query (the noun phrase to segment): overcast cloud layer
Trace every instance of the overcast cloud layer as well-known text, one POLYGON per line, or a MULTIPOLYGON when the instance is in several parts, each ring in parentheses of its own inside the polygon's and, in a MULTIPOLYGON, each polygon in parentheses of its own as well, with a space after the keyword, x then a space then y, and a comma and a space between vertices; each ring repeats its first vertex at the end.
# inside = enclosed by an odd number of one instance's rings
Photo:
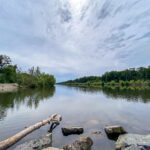
POLYGON ((121 70, 126 68, 144 66, 150 65, 150 0, 74 0, 0 0, 0 54, 7 54, 14 60, 12 61, 25 69, 32 66, 40 66, 42 70, 53 74, 57 77, 57 81, 61 81, 85 75, 100 75, 106 71, 115 70, 121 70))

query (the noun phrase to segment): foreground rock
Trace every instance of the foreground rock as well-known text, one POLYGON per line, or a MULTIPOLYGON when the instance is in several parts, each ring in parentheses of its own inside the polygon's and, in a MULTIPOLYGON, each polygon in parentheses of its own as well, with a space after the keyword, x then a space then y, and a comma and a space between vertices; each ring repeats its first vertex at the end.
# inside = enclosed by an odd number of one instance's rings
POLYGON ((44 148, 50 147, 52 144, 52 134, 48 134, 50 135, 43 136, 37 139, 33 140, 30 141, 20 145, 15 148, 14 150, 42 150, 44 148))
POLYGON ((91 138, 89 137, 81 137, 78 139, 73 143, 63 147, 64 150, 91 150, 91 148, 93 144, 93 142, 91 138))
POLYGON ((118 140, 116 139, 120 136, 119 135, 127 133, 123 127, 119 126, 107 126, 106 128, 105 126, 105 131, 109 139, 116 140, 118 140))
POLYGON ((48 148, 41 149, 44 150, 62 150, 64 149, 60 149, 52 147, 48 147, 48 148))
POLYGON ((150 150, 150 135, 146 135, 130 134, 123 134, 125 135, 120 135, 116 143, 116 150, 150 150))
POLYGON ((63 127, 62 130, 63 135, 68 136, 66 135, 77 134, 82 134, 84 131, 85 130, 81 127, 63 127))

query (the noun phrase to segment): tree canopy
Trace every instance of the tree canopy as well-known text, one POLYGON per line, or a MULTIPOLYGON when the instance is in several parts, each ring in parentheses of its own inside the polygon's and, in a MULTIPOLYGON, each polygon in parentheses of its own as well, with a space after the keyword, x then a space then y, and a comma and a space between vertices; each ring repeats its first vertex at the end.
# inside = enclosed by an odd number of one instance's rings
POLYGON ((6 67, 7 66, 11 64, 11 60, 9 56, 4 55, 0 55, 0 67, 1 69, 6 67))
POLYGON ((80 83, 83 87, 83 84, 87 86, 90 85, 90 86, 93 85, 99 86, 100 85, 104 86, 105 85, 113 85, 130 86, 128 85, 138 86, 136 85, 141 86, 150 85, 150 66, 148 67, 141 67, 136 69, 134 68, 127 69, 122 71, 112 71, 104 73, 102 76, 87 76, 73 80, 65 81, 67 82, 63 82, 60 84, 74 84, 79 85, 80 83))
POLYGON ((19 69, 18 69, 17 65, 11 65, 11 61, 10 57, 9 57, 5 55, 0 55, 0 83, 17 83, 21 86, 29 87, 33 88, 38 87, 50 87, 54 85, 56 81, 53 75, 48 74, 44 73, 41 72, 39 67, 31 67, 27 72, 23 72, 19 69))

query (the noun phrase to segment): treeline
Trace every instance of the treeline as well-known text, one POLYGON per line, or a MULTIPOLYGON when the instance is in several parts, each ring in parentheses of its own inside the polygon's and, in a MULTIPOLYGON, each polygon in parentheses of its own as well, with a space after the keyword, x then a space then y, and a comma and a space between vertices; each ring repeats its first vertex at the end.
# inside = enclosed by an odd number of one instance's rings
POLYGON ((136 81, 138 80, 142 80, 147 81, 145 80, 150 80, 150 66, 147 68, 141 67, 136 69, 134 68, 129 69, 122 71, 116 71, 106 72, 103 76, 102 74, 101 80, 105 82, 109 82, 113 80, 117 82, 121 81, 120 80, 124 81, 128 81, 132 80, 136 81))
POLYGON ((18 65, 13 65, 12 66, 10 57, 9 57, 5 55, 0 55, 0 83, 18 83, 20 87, 21 86, 34 88, 39 87, 50 87, 54 86, 54 85, 56 81, 53 75, 51 75, 44 73, 41 72, 39 67, 33 68, 35 67, 33 67, 26 72, 22 72, 17 66, 18 65))
POLYGON ((74 80, 70 80, 65 82, 59 83, 62 84, 66 84, 70 85, 72 84, 78 86, 97 86, 150 86, 150 66, 146 68, 145 67, 141 67, 136 69, 134 68, 128 69, 121 71, 115 71, 107 72, 101 76, 92 76, 79 78, 74 80))
POLYGON ((93 76, 87 76, 85 77, 80 78, 73 80, 69 80, 65 82, 60 82, 63 83, 80 83, 93 82, 97 82, 101 81, 101 77, 93 76))

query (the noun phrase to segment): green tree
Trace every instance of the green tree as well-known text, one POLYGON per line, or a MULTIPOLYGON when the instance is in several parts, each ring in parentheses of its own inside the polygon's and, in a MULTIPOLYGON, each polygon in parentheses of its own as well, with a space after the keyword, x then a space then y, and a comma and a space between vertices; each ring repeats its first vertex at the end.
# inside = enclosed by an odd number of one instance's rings
POLYGON ((1 70, 0 82, 3 83, 15 83, 17 79, 16 78, 17 76, 16 72, 17 66, 14 66, 11 65, 7 66, 1 70))
POLYGON ((11 64, 11 60, 9 56, 4 55, 0 55, 0 68, 2 69, 11 64))

